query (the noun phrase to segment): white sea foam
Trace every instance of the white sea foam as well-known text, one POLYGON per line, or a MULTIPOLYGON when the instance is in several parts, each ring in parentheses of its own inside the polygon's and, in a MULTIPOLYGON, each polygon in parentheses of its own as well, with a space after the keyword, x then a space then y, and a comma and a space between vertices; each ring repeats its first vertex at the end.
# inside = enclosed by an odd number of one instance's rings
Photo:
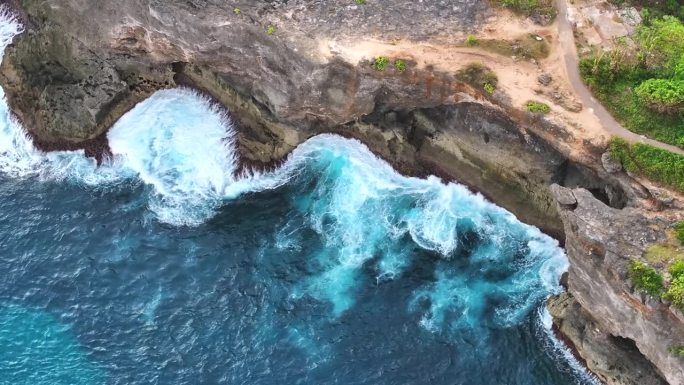
MULTIPOLYGON (((148 207, 160 221, 178 225, 197 225, 209 219, 219 206, 246 193, 276 188, 288 182, 308 187, 307 191, 300 191, 293 205, 304 213, 309 228, 319 234, 326 247, 313 257, 318 272, 300 286, 295 295, 307 295, 331 303, 334 314, 340 314, 354 304, 356 287, 364 265, 374 260, 378 279, 391 279, 402 274, 412 260, 413 246, 400 240, 410 238, 415 245, 448 259, 453 258, 469 238, 479 238, 467 257, 470 263, 483 267, 467 276, 441 267, 436 271, 435 281, 417 291, 410 306, 411 311, 422 312, 422 324, 430 331, 445 327, 472 328, 482 318, 487 297, 500 302, 491 327, 506 327, 517 323, 543 296, 558 289, 559 275, 567 269, 567 260, 557 243, 534 228, 518 222, 513 215, 457 184, 446 184, 436 177, 421 179, 402 176, 357 141, 333 135, 322 135, 312 138, 295 149, 280 168, 272 172, 238 175, 234 131, 229 119, 203 96, 186 89, 158 91, 124 115, 107 134, 113 158, 99 168, 81 152, 42 153, 34 148, 21 126, 11 118, 3 93, 0 103, 0 173, 16 178, 35 177, 103 187, 129 181, 144 183, 149 191, 148 207), (478 278, 501 266, 507 266, 506 278, 493 283, 478 278), (429 301, 427 309, 420 304, 429 301)), ((0 14, 0 50, 4 48, 22 28, 5 12, 0 14)), ((298 248, 291 235, 299 228, 285 226, 278 242, 281 247, 298 248)))
POLYGON ((568 362, 572 371, 587 384, 598 385, 603 384, 593 373, 589 372, 587 368, 576 358, 568 346, 567 346, 554 335, 552 328, 552 317, 545 307, 540 307, 537 315, 538 317, 539 328, 544 335, 541 337, 545 344, 545 348, 548 354, 558 362, 568 362))

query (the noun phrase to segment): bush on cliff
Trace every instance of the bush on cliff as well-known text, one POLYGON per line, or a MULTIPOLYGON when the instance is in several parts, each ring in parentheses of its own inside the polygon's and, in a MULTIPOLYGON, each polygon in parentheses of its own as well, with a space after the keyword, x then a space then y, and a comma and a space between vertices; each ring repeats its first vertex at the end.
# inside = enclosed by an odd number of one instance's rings
POLYGON ((681 311, 684 312, 684 276, 679 276, 673 279, 664 296, 667 299, 676 307, 681 311))
POLYGON ((612 158, 620 161, 625 169, 635 174, 670 187, 684 193, 684 156, 641 143, 630 144, 623 139, 614 137, 609 144, 609 150, 612 158))
POLYGON ((529 100, 526 104, 526 107, 527 111, 534 113, 538 113, 545 114, 550 113, 551 109, 548 105, 542 102, 534 101, 529 100))
POLYGON ((473 62, 468 64, 463 68, 456 72, 456 77, 457 79, 470 85, 475 88, 482 90, 488 93, 488 89, 495 89, 498 83, 498 77, 490 68, 481 63, 473 62))
POLYGON ((671 275, 673 280, 680 277, 684 277, 684 261, 682 260, 678 260, 671 264, 668 270, 671 275))
POLYGON ((656 298, 660 298, 664 290, 664 283, 663 276, 657 272, 654 268, 646 265, 640 261, 632 261, 629 266, 629 276, 636 288, 656 298))
POLYGON ((678 241, 683 245, 684 245, 684 221, 681 221, 676 224, 675 228, 678 241))
POLYGON ((384 71, 386 67, 389 63, 390 62, 388 57, 384 56, 379 56, 377 57, 376 57, 373 63, 373 68, 377 71, 384 71))

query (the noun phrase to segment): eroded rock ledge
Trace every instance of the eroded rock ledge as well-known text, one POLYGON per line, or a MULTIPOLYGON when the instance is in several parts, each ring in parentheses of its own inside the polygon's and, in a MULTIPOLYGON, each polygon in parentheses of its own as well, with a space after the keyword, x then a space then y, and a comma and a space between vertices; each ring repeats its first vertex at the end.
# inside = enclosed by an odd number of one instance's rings
POLYGON ((352 62, 334 52, 330 39, 353 41, 369 34, 387 39, 425 39, 436 34, 462 34, 477 27, 490 13, 486 1, 419 2, 395 0, 389 13, 380 3, 357 6, 347 1, 292 0, 288 1, 225 0, 88 2, 73 0, 12 0, 27 28, 8 50, 0 70, 0 80, 13 110, 43 149, 86 148, 96 155, 105 150, 104 133, 124 112, 156 90, 185 84, 203 91, 228 108, 238 128, 239 152, 247 167, 268 167, 309 137, 326 131, 357 138, 404 173, 415 175, 435 174, 464 183, 565 243, 571 263, 568 283, 570 295, 555 300, 551 306, 557 327, 574 344, 591 369, 609 384, 684 384, 684 362, 667 351, 673 345, 684 345, 684 324, 681 314, 661 303, 655 303, 634 293, 625 276, 628 259, 641 257, 646 246, 664 236, 663 231, 680 213, 681 203, 676 199, 666 213, 648 190, 617 168, 603 167, 601 159, 605 144, 585 140, 568 127, 514 109, 507 94, 484 95, 458 80, 453 74, 410 63, 407 71, 374 71, 368 61, 352 62), (618 368, 605 358, 606 353, 626 358, 618 368), (276 29, 270 36, 266 31, 269 25, 276 29))

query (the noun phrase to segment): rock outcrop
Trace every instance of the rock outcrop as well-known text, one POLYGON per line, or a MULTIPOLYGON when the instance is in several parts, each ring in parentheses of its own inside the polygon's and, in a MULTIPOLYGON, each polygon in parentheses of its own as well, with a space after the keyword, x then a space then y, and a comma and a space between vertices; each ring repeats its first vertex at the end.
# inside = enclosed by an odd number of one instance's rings
POLYGON ((383 72, 373 70, 370 61, 351 62, 336 54, 332 39, 352 41, 368 34, 386 39, 426 39, 437 34, 464 34, 476 27, 489 13, 486 1, 423 2, 396 0, 387 8, 384 3, 368 1, 364 6, 348 0, 236 0, 146 1, 26 0, 13 2, 27 29, 7 51, 0 70, 0 80, 11 107, 43 149, 86 147, 96 155, 104 150, 103 134, 123 113, 157 89, 182 85, 198 88, 229 109, 239 129, 238 145, 245 167, 264 167, 283 158, 296 146, 313 135, 328 131, 359 139, 403 173, 415 175, 435 174, 465 183, 523 219, 565 242, 571 263, 568 285, 574 301, 554 310, 559 331, 566 333, 593 370, 612 384, 659 383, 659 375, 672 384, 684 383, 683 361, 667 352, 671 344, 684 345, 684 323, 680 315, 662 303, 655 303, 634 293, 626 278, 626 260, 640 257, 647 244, 658 240, 669 219, 653 219, 650 193, 613 164, 608 173, 602 166, 603 146, 575 136, 575 131, 532 114, 515 110, 499 92, 491 96, 467 85, 454 74, 411 65, 403 72, 390 66, 383 72), (595 357, 622 350, 636 363, 622 366, 629 380, 621 381, 609 361, 595 357), (572 332, 580 327, 600 330, 593 340, 606 349, 585 348, 586 333, 572 332), (590 365, 592 358, 607 365, 590 365))
POLYGON ((604 382, 609 385, 663 385, 667 384, 653 366, 639 351, 632 340, 612 336, 604 331, 569 293, 563 293, 550 299, 548 308, 554 318, 556 330, 564 336, 576 349, 581 354, 580 358, 586 357, 585 362, 588 368, 604 382))
POLYGON ((579 353, 588 363, 590 368, 609 384, 642 384, 659 383, 654 377, 653 371, 633 356, 639 352, 653 364, 659 374, 672 384, 682 383, 684 379, 684 366, 681 358, 670 352, 670 348, 684 344, 684 315, 677 309, 635 290, 628 277, 629 261, 642 259, 645 250, 649 245, 665 241, 665 230, 673 221, 665 215, 647 215, 641 208, 629 207, 619 210, 606 206, 585 189, 570 189, 553 185, 551 190, 558 200, 560 214, 565 226, 566 248, 570 263, 568 285, 572 298, 565 296, 552 300, 551 310, 557 326, 578 348, 579 353), (634 370, 619 371, 619 366, 604 345, 612 339, 633 347, 630 353, 628 348, 620 365, 630 367, 634 370))

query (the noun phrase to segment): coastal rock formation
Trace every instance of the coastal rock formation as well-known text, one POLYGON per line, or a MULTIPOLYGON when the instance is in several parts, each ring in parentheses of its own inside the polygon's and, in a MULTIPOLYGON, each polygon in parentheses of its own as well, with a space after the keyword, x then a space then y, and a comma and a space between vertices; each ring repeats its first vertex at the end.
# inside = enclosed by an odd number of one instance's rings
POLYGON ((549 310, 554 318, 556 329, 570 341, 585 360, 587 367, 608 385, 665 385, 666 383, 652 365, 640 352, 631 340, 612 336, 604 332, 601 328, 586 312, 570 293, 563 293, 551 298, 549 302, 549 310))
POLYGON ((653 219, 650 193, 615 166, 607 173, 601 163, 605 145, 582 139, 575 130, 511 106, 510 97, 497 92, 491 96, 461 81, 457 74, 409 64, 405 72, 390 66, 383 71, 375 71, 370 60, 351 61, 337 53, 334 41, 351 41, 369 35, 385 40, 400 39, 422 40, 441 34, 465 35, 489 15, 487 1, 420 2, 400 0, 387 9, 379 2, 295 0, 285 1, 225 0, 92 2, 80 0, 11 1, 27 28, 7 50, 0 72, 0 80, 12 108, 39 146, 45 149, 85 148, 98 157, 106 150, 105 132, 123 113, 158 89, 183 85, 204 91, 228 109, 237 126, 239 151, 245 167, 268 167, 310 137, 325 131, 359 139, 403 173, 417 175, 434 174, 464 183, 565 243, 571 263, 568 285, 573 299, 564 298, 565 305, 552 307, 558 329, 572 341, 591 368, 611 384, 660 383, 659 375, 672 384, 682 383, 684 362, 667 351, 671 344, 684 345, 684 323, 682 317, 662 303, 654 303, 634 292, 625 276, 627 260, 640 257, 648 243, 658 241, 671 218, 653 219), (624 381, 600 354, 622 351, 637 364, 624 365, 624 381), (604 351, 581 342, 588 335, 572 331, 581 327, 595 329, 599 328, 604 351), (592 365, 592 360, 609 365, 592 365), (649 377, 653 382, 637 382, 649 377))
MULTIPOLYGON (((645 249, 650 245, 665 240, 665 230, 672 221, 663 216, 646 216, 641 209, 630 207, 619 210, 606 206, 585 189, 570 189, 553 185, 551 190, 558 200, 560 214, 565 226, 566 248, 570 263, 568 284, 571 297, 562 296, 551 301, 551 311, 559 328, 578 348, 579 353, 589 364, 590 368, 609 384, 648 384, 654 376, 648 375, 650 368, 628 371, 617 370, 617 364, 611 365, 613 358, 604 351, 598 358, 594 351, 604 349, 605 339, 613 339, 633 348, 631 353, 628 348, 625 357, 633 357, 638 352, 652 362, 660 374, 671 383, 680 383, 684 376, 684 368, 681 358, 671 353, 669 349, 684 343, 684 316, 675 308, 647 296, 635 290, 628 277, 628 265, 631 260, 640 260, 645 249), (618 374, 630 381, 619 381, 618 374), (570 196, 572 204, 566 204, 570 196), (632 373, 632 379, 625 373, 632 373), (586 310, 580 311, 577 305, 586 310)), ((621 363, 633 362, 632 368, 644 367, 643 362, 633 359, 626 359, 621 363)))

